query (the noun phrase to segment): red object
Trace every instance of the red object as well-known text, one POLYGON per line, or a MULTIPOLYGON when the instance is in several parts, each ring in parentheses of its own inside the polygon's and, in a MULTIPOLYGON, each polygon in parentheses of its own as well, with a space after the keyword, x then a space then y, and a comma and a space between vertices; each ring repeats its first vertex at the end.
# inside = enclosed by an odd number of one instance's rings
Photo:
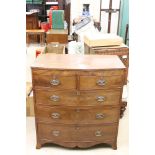
POLYGON ((60 8, 57 6, 51 6, 50 10, 58 10, 60 8))
POLYGON ((46 22, 42 22, 41 25, 41 29, 44 29, 46 33, 48 31, 50 27, 49 25, 50 24, 46 22))
POLYGON ((51 29, 52 23, 52 10, 50 10, 49 15, 49 26, 51 29))
POLYGON ((41 51, 37 50, 36 51, 36 58, 40 53, 41 55, 41 51))
POLYGON ((58 6, 52 6, 50 7, 49 18, 49 25, 50 29, 52 25, 52 10, 58 10, 59 9, 58 6))

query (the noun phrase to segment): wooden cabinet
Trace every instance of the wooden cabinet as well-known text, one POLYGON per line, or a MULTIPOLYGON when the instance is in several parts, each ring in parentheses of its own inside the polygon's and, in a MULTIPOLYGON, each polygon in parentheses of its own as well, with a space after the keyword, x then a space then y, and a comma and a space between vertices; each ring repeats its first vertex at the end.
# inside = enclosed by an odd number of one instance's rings
POLYGON ((35 104, 34 104, 36 123, 37 148, 39 148, 46 143, 54 143, 66 147, 74 148, 75 147, 86 148, 97 144, 104 143, 111 145, 113 149, 117 149, 117 141, 118 127, 120 115, 122 91, 125 80, 125 66, 117 56, 94 55, 61 55, 45 54, 39 56, 34 64, 33 63, 32 69, 33 87, 35 104))
POLYGON ((37 13, 34 13, 30 14, 26 14, 26 28, 27 30, 32 29, 38 29, 38 14, 37 13))
POLYGON ((67 44, 68 42, 68 30, 66 29, 51 29, 47 32, 46 33, 46 42, 49 43, 53 42, 57 42, 61 44, 67 44))
MULTIPOLYGON (((33 13, 31 14, 26 14, 26 30, 38 29, 39 28, 38 25, 38 13, 33 13)), ((29 38, 30 42, 38 42, 38 36, 36 35, 31 36, 29 38)))

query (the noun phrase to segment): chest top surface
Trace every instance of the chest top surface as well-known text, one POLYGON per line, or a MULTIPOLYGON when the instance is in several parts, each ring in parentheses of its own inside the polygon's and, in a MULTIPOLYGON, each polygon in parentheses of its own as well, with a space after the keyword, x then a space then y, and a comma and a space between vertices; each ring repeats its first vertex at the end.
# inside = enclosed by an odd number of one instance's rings
POLYGON ((31 67, 33 68, 48 69, 67 70, 101 70, 106 69, 104 70, 115 69, 124 69, 125 67, 123 63, 121 61, 118 56, 114 55, 81 55, 57 54, 53 54, 47 53, 49 54, 43 54, 38 56, 34 63, 31 67))

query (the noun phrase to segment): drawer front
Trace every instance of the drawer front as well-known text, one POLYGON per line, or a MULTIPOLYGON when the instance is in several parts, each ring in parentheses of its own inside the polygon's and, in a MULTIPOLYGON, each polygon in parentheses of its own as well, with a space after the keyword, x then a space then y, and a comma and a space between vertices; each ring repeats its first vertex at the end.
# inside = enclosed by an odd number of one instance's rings
POLYGON ((36 98, 36 103, 39 104, 51 106, 55 105, 60 105, 75 106, 79 105, 80 106, 88 106, 105 105, 118 105, 120 101, 121 94, 121 90, 119 89, 118 89, 111 91, 107 90, 87 91, 53 91, 49 89, 37 89, 35 90, 36 98))
POLYGON ((50 125, 51 124, 45 124, 39 123, 38 125, 38 129, 39 137, 42 139, 47 139, 55 141, 59 141, 60 140, 65 142, 70 141, 108 141, 112 141, 114 140, 116 135, 117 135, 117 125, 103 126, 104 125, 92 126, 88 126, 70 125, 67 126, 63 125, 58 125, 54 124, 50 125))
POLYGON ((107 76, 103 77, 97 76, 80 76, 80 90, 87 90, 100 89, 115 88, 116 88, 121 86, 122 88, 124 81, 124 80, 123 76, 107 76))
POLYGON ((78 99, 77 92, 75 91, 52 91, 48 89, 41 90, 37 90, 36 88, 35 92, 36 96, 36 104, 41 104, 51 106, 56 105, 54 106, 59 105, 77 105, 78 103, 78 99))
POLYGON ((67 39, 68 35, 66 34, 48 34, 46 39, 47 41, 47 43, 56 42, 60 42, 58 43, 64 44, 68 43, 68 37, 67 39))
POLYGON ((82 105, 95 106, 98 105, 119 105, 120 103, 121 94, 121 90, 119 89, 118 89, 111 91, 107 90, 103 90, 89 91, 81 91, 79 97, 79 104, 82 105))
POLYGON ((39 122, 58 123, 70 124, 74 123, 85 124, 96 124, 107 123, 111 123, 118 122, 119 118, 120 111, 120 107, 105 107, 101 106, 96 108, 97 107, 90 107, 92 108, 86 107, 49 107, 37 106, 36 109, 36 115, 37 119, 39 122))
POLYGON ((67 74, 64 73, 66 72, 56 72, 43 70, 45 71, 41 70, 42 71, 36 70, 38 71, 33 71, 33 84, 36 88, 37 86, 40 87, 46 87, 50 88, 54 90, 73 89, 76 89, 76 76, 71 74, 67 75, 67 74))

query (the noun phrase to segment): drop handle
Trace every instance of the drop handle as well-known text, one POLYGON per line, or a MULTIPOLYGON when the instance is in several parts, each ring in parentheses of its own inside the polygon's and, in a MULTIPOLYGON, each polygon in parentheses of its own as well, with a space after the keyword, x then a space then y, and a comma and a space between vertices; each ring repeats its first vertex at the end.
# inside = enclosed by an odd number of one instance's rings
POLYGON ((56 79, 53 79, 50 81, 51 85, 56 86, 60 84, 60 80, 56 79))
POLYGON ((98 129, 95 133, 96 138, 97 137, 102 136, 102 132, 99 130, 98 129))
POLYGON ((60 100, 60 97, 56 95, 52 95, 51 97, 50 95, 50 100, 56 102, 60 100))
POLYGON ((99 102, 101 102, 105 101, 105 97, 103 96, 99 96, 95 99, 99 102))
POLYGON ((104 79, 99 79, 96 83, 98 84, 96 85, 103 86, 104 86, 106 82, 104 79))
POLYGON ((96 119, 103 119, 105 115, 101 113, 97 113, 99 114, 96 114, 96 119))

